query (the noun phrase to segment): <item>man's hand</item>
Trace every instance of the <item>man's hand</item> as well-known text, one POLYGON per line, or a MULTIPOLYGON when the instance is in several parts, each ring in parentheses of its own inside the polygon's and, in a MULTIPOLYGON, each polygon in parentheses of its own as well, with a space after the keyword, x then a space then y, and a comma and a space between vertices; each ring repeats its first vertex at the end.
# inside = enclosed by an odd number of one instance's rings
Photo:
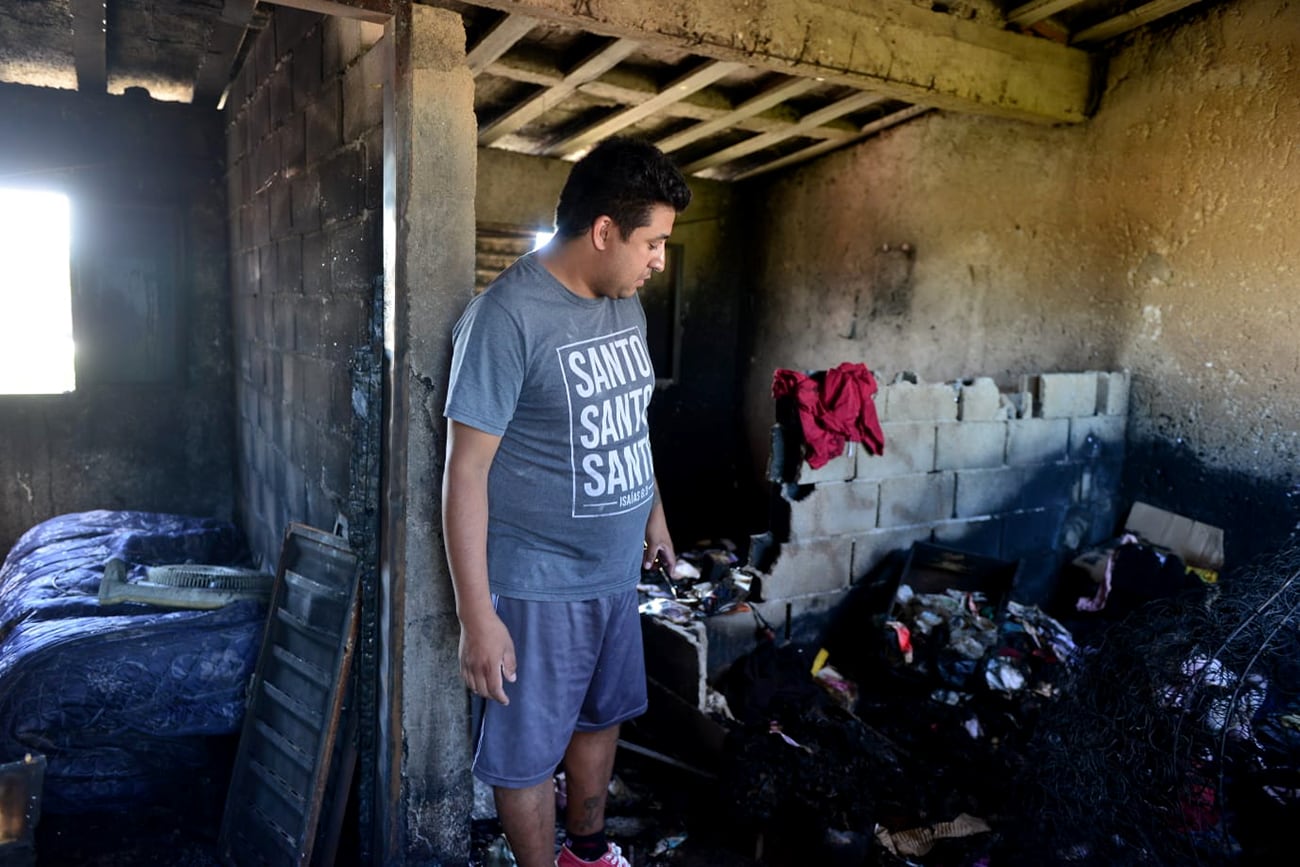
POLYGON ((503 705, 509 705, 509 700, 504 690, 503 681, 516 682, 516 661, 513 642, 506 625, 493 613, 490 619, 474 626, 462 624, 459 647, 460 670, 465 683, 474 694, 492 699, 503 705))
POLYGON ((653 569, 657 558, 670 575, 676 563, 676 557, 672 541, 669 534, 663 509, 656 495, 656 499, 647 523, 645 537, 645 550, 643 568, 647 570, 653 569))

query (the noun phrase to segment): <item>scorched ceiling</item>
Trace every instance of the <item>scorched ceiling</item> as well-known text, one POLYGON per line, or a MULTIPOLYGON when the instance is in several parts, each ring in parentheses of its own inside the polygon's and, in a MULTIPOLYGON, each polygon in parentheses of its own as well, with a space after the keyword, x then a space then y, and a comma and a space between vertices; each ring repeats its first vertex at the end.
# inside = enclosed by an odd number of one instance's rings
MULTIPOLYGON (((1095 58, 1113 38, 1194 4, 1197 0, 1041 0, 865 3, 854 0, 717 0, 713 2, 604 0, 575 4, 562 0, 431 0, 460 14, 465 22, 469 63, 475 76, 481 146, 574 160, 605 136, 619 133, 645 136, 673 154, 688 174, 733 181, 792 165, 912 119, 933 108, 1003 115, 1050 123, 1083 121, 1095 96, 1095 58)), ((249 34, 265 26, 274 4, 242 0, 10 0, 0 6, 0 82, 121 94, 129 88, 145 88, 153 98, 217 106, 243 57, 249 34)), ((319 0, 289 0, 280 5, 321 9, 319 0)))

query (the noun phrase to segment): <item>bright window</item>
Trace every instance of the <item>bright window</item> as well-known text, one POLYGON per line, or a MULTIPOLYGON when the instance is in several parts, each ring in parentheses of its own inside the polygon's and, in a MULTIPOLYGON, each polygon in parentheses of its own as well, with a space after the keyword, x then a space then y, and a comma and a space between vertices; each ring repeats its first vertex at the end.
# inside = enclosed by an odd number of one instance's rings
POLYGON ((75 384, 70 281, 70 205, 66 196, 52 192, 0 188, 0 394, 47 394, 73 391, 75 384))

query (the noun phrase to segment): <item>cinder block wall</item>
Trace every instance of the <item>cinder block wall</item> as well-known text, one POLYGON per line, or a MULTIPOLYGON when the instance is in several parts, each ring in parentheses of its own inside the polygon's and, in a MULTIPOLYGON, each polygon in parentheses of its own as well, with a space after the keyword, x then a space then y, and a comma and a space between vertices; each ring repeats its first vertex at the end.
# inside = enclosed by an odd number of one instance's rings
MULTIPOLYGON (((1022 573, 1012 595, 1026 602, 1046 602, 1063 551, 1110 537, 1115 527, 1124 450, 1129 386, 1129 373, 1087 372, 1023 376, 1012 390, 1000 390, 990 377, 949 383, 898 382, 881 387, 875 399, 886 442, 883 454, 874 456, 852 443, 843 455, 814 470, 805 461, 782 473, 782 452, 802 447, 799 433, 777 425, 773 430, 773 529, 755 539, 751 560, 764 573, 762 614, 775 625, 785 624, 794 638, 811 640, 844 592, 894 551, 922 540, 1022 563, 1022 573)), ((732 650, 749 642, 753 623, 715 617, 709 622, 711 671, 726 662, 732 650)))
POLYGON ((286 523, 297 520, 329 530, 339 513, 354 524, 366 503, 365 489, 377 475, 362 465, 373 455, 379 409, 376 294, 382 274, 381 233, 383 73, 380 52, 367 50, 380 31, 362 23, 277 7, 259 34, 226 100, 226 120, 238 425, 238 512, 257 552, 273 566, 286 523))

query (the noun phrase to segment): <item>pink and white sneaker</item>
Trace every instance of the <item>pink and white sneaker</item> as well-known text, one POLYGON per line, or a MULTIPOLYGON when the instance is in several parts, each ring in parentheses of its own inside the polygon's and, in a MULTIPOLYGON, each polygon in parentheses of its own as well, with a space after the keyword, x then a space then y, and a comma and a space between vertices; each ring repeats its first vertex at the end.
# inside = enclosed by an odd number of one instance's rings
POLYGON ((610 842, 604 855, 594 861, 585 861, 576 856, 566 845, 562 846, 556 862, 557 867, 585 867, 585 865, 599 865, 599 867, 631 867, 631 863, 622 856, 620 848, 615 844, 610 842))

